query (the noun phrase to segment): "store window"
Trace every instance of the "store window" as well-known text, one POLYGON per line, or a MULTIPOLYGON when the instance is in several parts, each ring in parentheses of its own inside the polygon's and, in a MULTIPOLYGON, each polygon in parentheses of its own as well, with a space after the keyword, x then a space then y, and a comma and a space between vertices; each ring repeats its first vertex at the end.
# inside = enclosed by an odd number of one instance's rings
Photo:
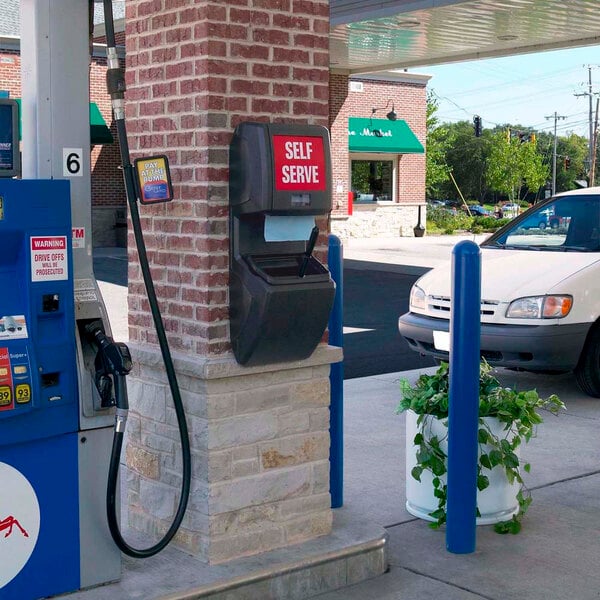
POLYGON ((354 193, 354 202, 360 204, 370 204, 378 202, 394 202, 394 187, 397 158, 374 156, 351 156, 351 188, 354 193))

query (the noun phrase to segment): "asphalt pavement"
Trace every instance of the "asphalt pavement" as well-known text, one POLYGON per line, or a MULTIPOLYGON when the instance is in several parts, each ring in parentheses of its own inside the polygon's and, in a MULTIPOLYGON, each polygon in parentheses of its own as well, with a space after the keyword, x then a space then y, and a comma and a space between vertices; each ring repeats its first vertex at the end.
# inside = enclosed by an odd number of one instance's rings
MULTIPOLYGON (((532 441, 522 449, 522 458, 533 466, 526 482, 534 499, 518 535, 499 535, 489 526, 478 526, 476 552, 457 556, 446 551, 444 530, 435 531, 405 510, 405 443, 404 416, 395 413, 400 396, 399 382, 403 377, 413 382, 423 370, 412 370, 344 381, 344 506, 334 510, 334 537, 339 522, 375 523, 385 527, 389 536, 389 569, 384 575, 362 583, 319 595, 320 600, 423 600, 443 598, 449 600, 598 600, 600 596, 600 497, 600 401, 580 393, 571 374, 551 376, 512 372, 500 369, 497 375, 504 385, 525 389, 535 388, 543 396, 556 392, 568 408, 557 417, 548 415, 532 441)), ((343 250, 346 259, 398 265, 398 272, 415 274, 420 269, 448 263, 452 247, 462 237, 436 237, 347 241, 343 250)), ((177 594, 172 593, 174 572, 167 572, 163 578, 156 576, 157 563, 148 566, 126 563, 123 579, 124 583, 131 579, 133 570, 140 580, 152 579, 152 593, 111 594, 111 586, 102 589, 107 593, 78 593, 75 598, 116 598, 120 600, 164 598, 197 598, 189 584, 194 575, 188 571, 177 594)), ((109 313, 116 322, 122 322, 124 287, 114 284, 101 283, 109 313)), ((259 600, 290 597, 279 591, 279 595, 223 595, 221 598, 259 600)))

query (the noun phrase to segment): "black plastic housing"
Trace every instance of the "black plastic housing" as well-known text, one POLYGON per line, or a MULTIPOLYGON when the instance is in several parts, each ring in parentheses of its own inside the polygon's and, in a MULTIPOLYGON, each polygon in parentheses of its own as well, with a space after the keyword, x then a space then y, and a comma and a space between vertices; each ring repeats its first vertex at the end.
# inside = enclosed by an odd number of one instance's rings
POLYGON ((236 128, 230 148, 230 329, 232 349, 239 364, 253 366, 306 359, 311 355, 321 339, 326 328, 335 293, 335 286, 326 267, 313 256, 306 258, 307 240, 265 241, 264 231, 266 215, 293 216, 326 214, 331 211, 331 165, 328 131, 321 126, 254 123, 242 123, 236 128), (324 167, 319 185, 303 189, 300 184, 293 189, 277 189, 273 136, 287 136, 291 139, 315 139, 324 152, 319 167, 324 167), (301 266, 306 260, 307 266, 301 277, 301 266))

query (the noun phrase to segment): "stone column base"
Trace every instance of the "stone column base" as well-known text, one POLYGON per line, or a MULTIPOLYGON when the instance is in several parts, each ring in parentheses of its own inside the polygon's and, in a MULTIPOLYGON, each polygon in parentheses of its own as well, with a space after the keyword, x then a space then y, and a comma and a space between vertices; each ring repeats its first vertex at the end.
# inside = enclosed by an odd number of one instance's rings
MULTIPOLYGON (((173 356, 186 412, 192 449, 193 469, 192 491, 185 519, 175 541, 184 550, 212 564, 293 544, 327 534, 331 531, 332 516, 329 491, 329 365, 342 359, 341 349, 321 344, 310 358, 303 361, 248 368, 238 365, 232 355, 216 358, 173 356)), ((135 367, 128 379, 130 410, 126 451, 128 520, 131 528, 154 536, 160 536, 169 526, 178 502, 182 468, 181 452, 175 414, 160 351, 131 344, 135 367)))

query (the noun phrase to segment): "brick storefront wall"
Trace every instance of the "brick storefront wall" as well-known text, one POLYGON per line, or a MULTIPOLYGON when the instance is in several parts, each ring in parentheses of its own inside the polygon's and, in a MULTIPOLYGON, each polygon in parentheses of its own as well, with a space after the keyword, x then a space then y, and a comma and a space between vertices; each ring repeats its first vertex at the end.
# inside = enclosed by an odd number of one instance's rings
POLYGON ((417 76, 413 83, 409 74, 405 80, 378 80, 353 76, 352 81, 363 83, 363 91, 350 91, 348 75, 332 73, 330 77, 330 103, 334 192, 333 201, 332 230, 344 237, 355 235, 367 237, 373 235, 412 235, 412 227, 417 224, 418 205, 423 205, 423 224, 425 220, 425 154, 410 154, 398 155, 397 184, 397 206, 356 207, 353 217, 348 218, 348 193, 350 189, 350 154, 348 150, 348 117, 370 118, 373 108, 383 108, 390 101, 387 109, 377 111, 372 117, 376 119, 385 119, 385 114, 393 107, 399 118, 406 122, 425 148, 426 138, 426 85, 427 77, 417 76))

